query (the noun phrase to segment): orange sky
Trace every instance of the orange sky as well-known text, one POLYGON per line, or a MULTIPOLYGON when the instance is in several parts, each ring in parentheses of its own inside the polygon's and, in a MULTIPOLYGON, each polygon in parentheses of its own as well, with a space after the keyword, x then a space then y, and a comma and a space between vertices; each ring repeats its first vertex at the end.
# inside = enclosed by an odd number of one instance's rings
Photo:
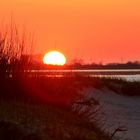
POLYGON ((66 56, 69 62, 70 61, 75 58, 80 58, 86 62, 118 62, 132 60, 140 60, 140 0, 75 0, 0 0, 0 20, 5 22, 9 21, 12 14, 18 26, 19 25, 27 26, 26 27, 30 32, 35 32, 36 40, 36 46, 35 53, 44 53, 49 50, 54 49, 56 43, 56 49, 61 50, 66 56))

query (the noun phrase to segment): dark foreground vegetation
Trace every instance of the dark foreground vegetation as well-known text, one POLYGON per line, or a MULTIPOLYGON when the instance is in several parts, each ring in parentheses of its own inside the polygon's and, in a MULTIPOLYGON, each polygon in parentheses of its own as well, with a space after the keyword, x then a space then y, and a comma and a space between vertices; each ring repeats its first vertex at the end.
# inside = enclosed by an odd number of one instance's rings
POLYGON ((61 109, 46 105, 40 105, 30 104, 14 101, 7 102, 5 101, 1 101, 0 106, 0 137, 3 140, 10 140, 8 139, 17 140, 78 140, 93 140, 93 139, 97 140, 99 139, 108 140, 109 138, 101 132, 99 128, 95 127, 96 126, 74 115, 70 112, 61 109))
MULTIPOLYGON (((139 95, 140 91, 140 83, 136 82, 137 83, 127 82, 120 79, 97 78, 85 77, 77 75, 73 76, 57 77, 29 77, 24 75, 19 77, 13 78, 1 78, 0 81, 0 139, 7 140, 11 137, 15 140, 21 139, 28 140, 47 140, 45 139, 52 140, 86 140, 108 140, 112 139, 111 136, 106 134, 97 127, 96 121, 91 123, 88 117, 88 110, 83 113, 83 115, 79 114, 78 110, 73 112, 71 109, 73 103, 80 98, 82 98, 78 91, 91 86, 98 89, 107 88, 112 90, 119 94, 134 95, 139 95), (6 134, 9 133, 9 135, 6 134)), ((84 105, 84 100, 79 104, 84 105)))
POLYGON ((74 101, 79 98, 78 91, 83 84, 83 88, 85 83, 81 82, 81 77, 65 77, 61 78, 53 77, 55 78, 37 77, 19 77, 17 78, 0 79, 0 85, 1 83, 0 92, 0 138, 4 140, 8 140, 10 136, 14 140, 23 139, 30 140, 47 140, 45 139, 52 140, 83 140, 107 140, 112 139, 108 136, 97 127, 96 124, 90 122, 88 118, 85 118, 79 115, 78 112, 74 112, 71 110, 71 106, 74 101), (6 134, 9 133, 9 135, 6 134))

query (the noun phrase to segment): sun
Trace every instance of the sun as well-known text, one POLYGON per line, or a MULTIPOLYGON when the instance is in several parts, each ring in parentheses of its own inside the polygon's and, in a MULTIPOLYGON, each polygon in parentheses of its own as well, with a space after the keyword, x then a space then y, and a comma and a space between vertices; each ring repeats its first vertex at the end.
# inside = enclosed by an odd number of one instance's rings
POLYGON ((43 62, 44 64, 53 65, 58 65, 63 66, 66 62, 66 58, 63 53, 62 53, 58 51, 51 51, 47 53, 46 53, 43 58, 43 62))

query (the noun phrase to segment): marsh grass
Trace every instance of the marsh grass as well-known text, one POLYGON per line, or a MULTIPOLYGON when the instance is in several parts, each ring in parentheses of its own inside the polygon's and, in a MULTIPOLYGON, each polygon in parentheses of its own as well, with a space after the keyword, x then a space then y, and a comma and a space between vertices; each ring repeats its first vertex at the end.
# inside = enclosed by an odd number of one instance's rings
POLYGON ((0 120, 12 124, 14 128, 16 124, 20 128, 24 135, 28 137, 28 135, 33 136, 40 137, 40 139, 62 139, 75 139, 88 140, 93 139, 97 140, 104 139, 102 140, 111 139, 95 125, 96 123, 94 124, 89 121, 89 114, 88 109, 84 112, 83 116, 78 114, 78 111, 73 112, 71 109, 72 103, 82 97, 80 96, 79 91, 81 88, 87 87, 87 83, 88 79, 84 79, 84 77, 60 77, 62 78, 56 77, 20 77, 5 79, 0 80, 1 85, 0 90, 1 91, 0 98, 1 99, 0 104, 0 120))
MULTIPOLYGON (((90 121, 90 116, 96 115, 96 111, 94 112, 90 112, 92 106, 93 109, 94 105, 91 100, 85 101, 81 95, 79 94, 79 90, 83 90, 81 89, 93 86, 92 87, 98 88, 100 89, 105 87, 115 91, 119 94, 126 94, 122 93, 121 88, 127 88, 132 86, 136 86, 136 85, 119 79, 94 78, 78 76, 79 77, 35 77, 21 76, 17 78, 0 79, 0 83, 1 87, 0 88, 0 121, 5 122, 12 125, 13 129, 19 129, 23 135, 22 137, 29 139, 29 137, 33 139, 35 137, 39 139, 52 139, 57 140, 61 139, 68 140, 66 139, 91 140, 93 139, 98 140, 108 140, 112 138, 106 134, 101 129, 97 127, 96 119, 92 124, 90 121), (78 109, 73 112, 71 108, 74 102, 78 101, 79 99, 83 99, 80 105, 84 104, 89 105, 85 111, 80 113, 78 109), (120 89, 115 86, 120 86, 120 89), (117 92, 120 90, 121 92, 117 92)), ((139 83, 136 83, 137 85, 139 89, 139 83)), ((130 90, 134 91, 133 88, 130 90)), ((95 101, 99 104, 100 102, 95 101)), ((129 95, 128 93, 125 95, 129 95)))
POLYGON ((107 88, 114 91, 117 94, 122 94, 128 96, 139 96, 140 94, 140 82, 138 81, 127 81, 124 79, 117 77, 92 77, 82 76, 82 74, 80 78, 80 76, 74 78, 78 81, 79 81, 78 84, 82 87, 80 88, 91 87, 99 89, 106 88, 107 88))
POLYGON ((127 81, 123 79, 119 78, 115 77, 117 78, 103 78, 101 79, 103 84, 103 86, 104 86, 110 89, 111 90, 115 91, 116 93, 117 94, 121 94, 129 96, 139 96, 140 94, 140 82, 138 81, 127 81))
POLYGON ((11 126, 19 128, 22 133, 22 137, 26 137, 30 135, 35 135, 40 137, 40 139, 47 140, 45 139, 61 140, 59 139, 65 140, 69 139, 76 140, 74 139, 83 140, 91 140, 95 139, 96 140, 101 139, 105 140, 109 139, 109 137, 101 132, 99 128, 95 127, 93 124, 78 117, 74 114, 72 112, 55 107, 43 105, 39 105, 27 104, 20 102, 16 102, 10 101, 12 102, 1 101, 0 106, 0 121, 6 122, 10 122, 10 124, 14 124, 11 126))

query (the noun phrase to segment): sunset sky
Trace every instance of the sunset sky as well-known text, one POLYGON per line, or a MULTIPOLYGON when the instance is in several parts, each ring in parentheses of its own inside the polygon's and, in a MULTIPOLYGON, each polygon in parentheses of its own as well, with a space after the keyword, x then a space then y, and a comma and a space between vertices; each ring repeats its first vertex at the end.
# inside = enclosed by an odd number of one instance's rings
POLYGON ((96 62, 101 62, 105 63, 112 62, 125 62, 129 60, 140 60, 140 0, 0 0, 0 21, 7 23, 10 19, 11 15, 13 16, 15 21, 18 25, 26 27, 30 32, 34 32, 35 36, 35 41, 36 45, 35 52, 36 54, 43 53, 53 49, 57 49, 63 52, 67 58, 69 62, 73 59, 83 59, 85 63, 96 62))

